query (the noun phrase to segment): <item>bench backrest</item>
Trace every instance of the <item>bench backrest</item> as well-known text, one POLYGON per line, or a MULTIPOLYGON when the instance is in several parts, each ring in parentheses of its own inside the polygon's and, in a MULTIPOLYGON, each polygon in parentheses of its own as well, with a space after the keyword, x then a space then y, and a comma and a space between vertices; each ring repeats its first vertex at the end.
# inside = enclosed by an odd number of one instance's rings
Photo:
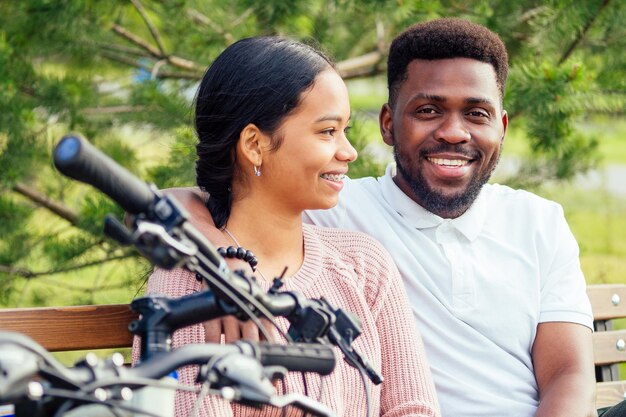
MULTIPOLYGON (((126 303, 116 305, 89 305, 85 306, 0 309, 0 329, 16 331, 28 335, 49 351, 91 350, 98 349, 128 347, 132 346, 132 335, 128 330, 128 324, 139 317, 126 303)), ((597 392, 596 406, 601 407, 612 405, 625 399, 626 381, 620 380, 618 364, 626 362, 626 330, 613 330, 613 320, 626 317, 626 284, 602 284, 588 286, 587 290, 593 309, 595 330, 593 337, 594 361, 596 366, 597 392)))
POLYGON ((626 318, 626 284, 599 284, 588 286, 587 291, 591 303, 594 316, 594 325, 595 331, 593 337, 594 360, 596 367, 597 393, 596 404, 598 408, 613 405, 625 399, 626 389, 626 382, 620 379, 619 364, 626 363, 626 330, 613 330, 613 320, 626 318))
POLYGON ((132 346, 132 335, 128 330, 128 324, 137 318, 139 314, 132 312, 128 304, 118 304, 116 305, 87 305, 83 306, 0 309, 0 329, 16 331, 28 335, 49 351, 60 351, 89 350, 128 347, 132 346))

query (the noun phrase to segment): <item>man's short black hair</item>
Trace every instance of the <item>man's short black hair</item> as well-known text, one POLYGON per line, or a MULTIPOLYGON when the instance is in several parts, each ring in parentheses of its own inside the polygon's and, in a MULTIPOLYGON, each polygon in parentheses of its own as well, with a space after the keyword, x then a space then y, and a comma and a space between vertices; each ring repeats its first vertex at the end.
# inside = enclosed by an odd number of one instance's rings
POLYGON ((508 69, 508 55, 504 44, 498 35, 481 25, 460 18, 442 18, 430 21, 418 23, 408 28, 394 39, 391 45, 388 60, 388 76, 389 102, 393 107, 401 83, 408 78, 407 69, 410 62, 416 59, 430 60, 460 58, 468 58, 491 64, 495 71, 497 84, 500 92, 501 99, 503 98, 508 69))

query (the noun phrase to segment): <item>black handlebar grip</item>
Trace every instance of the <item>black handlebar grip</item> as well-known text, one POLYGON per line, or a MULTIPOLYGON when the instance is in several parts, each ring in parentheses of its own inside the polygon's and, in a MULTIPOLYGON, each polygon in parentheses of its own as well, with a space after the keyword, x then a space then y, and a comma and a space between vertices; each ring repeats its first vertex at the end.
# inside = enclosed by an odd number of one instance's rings
POLYGON ((259 344, 261 356, 260 361, 265 366, 279 365, 285 367, 290 371, 307 372, 314 372, 323 375, 328 375, 334 370, 336 362, 335 354, 332 347, 319 344, 290 344, 286 345, 266 344, 259 344))
POLYGON ((155 194, 147 184, 139 179, 84 139, 76 135, 68 135, 63 137, 54 150, 54 163, 57 169, 66 176, 93 186, 109 196, 127 212, 133 214, 146 212, 155 199, 155 194))

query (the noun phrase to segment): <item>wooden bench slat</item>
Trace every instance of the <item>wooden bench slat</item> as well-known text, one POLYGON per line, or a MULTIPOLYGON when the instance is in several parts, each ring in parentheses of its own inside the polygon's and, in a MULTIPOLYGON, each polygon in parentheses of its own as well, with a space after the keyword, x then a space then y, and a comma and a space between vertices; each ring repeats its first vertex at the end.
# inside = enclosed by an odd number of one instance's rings
POLYGON ((594 320, 607 320, 626 317, 626 284, 598 284, 596 285, 591 285, 587 287, 587 293, 591 302, 594 318, 594 320))
POLYGON ((132 335, 128 330, 128 324, 139 316, 131 310, 128 304, 118 304, 116 305, 95 305, 68 307, 52 307, 8 309, 0 309, 0 329, 16 331, 28 335, 49 351, 89 350, 98 349, 127 347, 132 346, 132 335))
POLYGON ((611 382, 601 382, 596 384, 596 407, 601 408, 615 405, 625 399, 626 387, 626 381, 613 381, 611 382))
POLYGON ((617 330, 615 331, 602 331, 594 332, 592 337, 593 341, 594 361, 596 365, 606 365, 623 362, 626 362, 626 330, 617 330), (622 350, 618 350, 618 344, 623 345, 622 350))

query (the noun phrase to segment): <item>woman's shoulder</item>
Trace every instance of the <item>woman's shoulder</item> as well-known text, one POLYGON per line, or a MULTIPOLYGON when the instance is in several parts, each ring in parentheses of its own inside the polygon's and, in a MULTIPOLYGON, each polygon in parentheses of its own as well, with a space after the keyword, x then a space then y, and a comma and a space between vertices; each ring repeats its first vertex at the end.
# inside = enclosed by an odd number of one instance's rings
POLYGON ((307 231, 311 235, 320 240, 322 244, 334 247, 338 249, 343 248, 347 250, 377 251, 380 250, 385 251, 384 247, 374 238, 364 232, 331 227, 326 227, 304 224, 305 236, 307 231))
POLYGON ((321 263, 326 270, 337 271, 337 277, 344 277, 353 285, 361 289, 365 295, 368 304, 372 310, 380 306, 390 288, 400 285, 400 276, 392 257, 379 241, 363 232, 333 228, 328 228, 308 225, 305 229, 305 240, 310 235, 308 240, 317 240, 322 256, 321 263))
POLYGON ((336 257, 348 262, 356 266, 365 267, 369 270, 376 269, 382 269, 387 270, 393 262, 391 256, 379 241, 364 232, 335 228, 324 227, 311 225, 304 225, 305 235, 305 239, 316 242, 326 257, 336 257))

